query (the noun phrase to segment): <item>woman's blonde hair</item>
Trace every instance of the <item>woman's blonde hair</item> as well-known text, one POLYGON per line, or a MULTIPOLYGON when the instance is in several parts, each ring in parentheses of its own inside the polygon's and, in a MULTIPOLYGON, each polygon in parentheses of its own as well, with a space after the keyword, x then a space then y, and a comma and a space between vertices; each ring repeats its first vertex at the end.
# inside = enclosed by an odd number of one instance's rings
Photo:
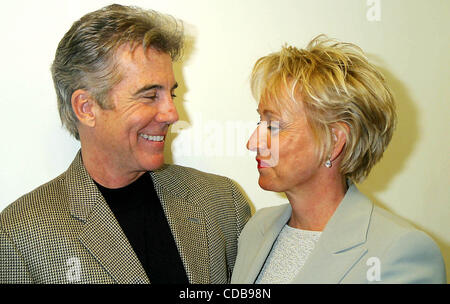
POLYGON ((371 169, 381 157, 391 139, 396 123, 395 103, 392 95, 381 73, 369 62, 361 49, 354 44, 339 42, 321 35, 312 40, 305 49, 298 49, 292 46, 283 46, 280 51, 261 58, 256 62, 251 77, 251 90, 258 102, 271 102, 282 113, 295 113, 296 105, 303 102, 306 115, 315 136, 321 163, 331 154, 333 146, 332 128, 342 128, 347 136, 340 170, 341 174, 355 182, 360 182, 368 175, 371 169), (347 124, 348 129, 341 124, 347 124))

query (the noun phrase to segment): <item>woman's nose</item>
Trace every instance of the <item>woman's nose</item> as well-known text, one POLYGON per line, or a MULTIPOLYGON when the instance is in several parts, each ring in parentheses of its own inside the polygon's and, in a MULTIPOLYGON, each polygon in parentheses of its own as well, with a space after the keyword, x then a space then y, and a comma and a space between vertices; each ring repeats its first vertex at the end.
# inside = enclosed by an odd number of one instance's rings
POLYGON ((249 139, 248 140, 246 146, 248 150, 252 151, 256 151, 257 143, 258 143, 257 134, 257 129, 259 128, 256 128, 253 132, 249 139))
POLYGON ((263 154, 262 152, 266 150, 267 148, 267 128, 262 127, 263 121, 254 131, 250 137, 247 143, 247 149, 251 151, 255 151, 259 154, 263 154))

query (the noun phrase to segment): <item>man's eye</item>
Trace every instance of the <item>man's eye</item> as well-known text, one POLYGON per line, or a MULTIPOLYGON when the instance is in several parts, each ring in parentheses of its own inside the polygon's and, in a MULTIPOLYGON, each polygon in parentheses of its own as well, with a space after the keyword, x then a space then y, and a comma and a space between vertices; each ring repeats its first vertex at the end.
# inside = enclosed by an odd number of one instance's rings
POLYGON ((157 95, 150 95, 148 96, 144 96, 142 97, 146 99, 155 100, 157 97, 157 95))
POLYGON ((177 97, 177 94, 176 96, 173 92, 171 95, 172 99, 173 98, 177 97))

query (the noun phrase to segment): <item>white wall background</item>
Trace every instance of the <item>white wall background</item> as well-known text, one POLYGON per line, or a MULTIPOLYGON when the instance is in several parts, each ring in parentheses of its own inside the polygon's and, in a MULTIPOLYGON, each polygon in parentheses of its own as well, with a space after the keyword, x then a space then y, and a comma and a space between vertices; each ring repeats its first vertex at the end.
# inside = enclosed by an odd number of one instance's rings
MULTIPOLYGON (((192 38, 184 60, 176 65, 176 77, 181 86, 177 91, 181 123, 174 126, 170 140, 172 147, 167 149, 167 161, 231 177, 242 187, 256 209, 286 202, 285 196, 258 189, 256 163, 253 156, 245 151, 246 135, 257 122, 256 105, 251 96, 248 81, 252 66, 259 57, 278 50, 284 42, 302 47, 317 34, 324 33, 332 37, 358 44, 384 72, 397 98, 399 121, 398 129, 383 159, 373 170, 370 177, 358 187, 381 206, 406 219, 432 236, 442 249, 450 274, 450 178, 449 103, 450 57, 449 53, 450 1, 364 0, 269 0, 216 0, 167 0, 163 1, 137 0, 117 2, 152 8, 179 18, 185 22, 187 32, 192 38)), ((61 128, 56 106, 56 99, 49 70, 58 42, 74 21, 86 13, 111 3, 110 1, 90 0, 76 1, 58 0, 22 1, 3 2, 0 14, 1 59, 0 87, 1 129, 0 210, 23 194, 62 173, 71 162, 80 145, 61 128)))

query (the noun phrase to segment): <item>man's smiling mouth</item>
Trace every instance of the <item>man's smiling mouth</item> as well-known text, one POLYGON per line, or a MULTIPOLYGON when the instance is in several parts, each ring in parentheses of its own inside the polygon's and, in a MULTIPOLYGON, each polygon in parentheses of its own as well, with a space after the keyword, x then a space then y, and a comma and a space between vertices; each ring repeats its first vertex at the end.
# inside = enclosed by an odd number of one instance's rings
POLYGON ((162 142, 164 140, 165 136, 154 136, 141 133, 140 132, 139 136, 145 139, 145 140, 158 142, 162 142))

